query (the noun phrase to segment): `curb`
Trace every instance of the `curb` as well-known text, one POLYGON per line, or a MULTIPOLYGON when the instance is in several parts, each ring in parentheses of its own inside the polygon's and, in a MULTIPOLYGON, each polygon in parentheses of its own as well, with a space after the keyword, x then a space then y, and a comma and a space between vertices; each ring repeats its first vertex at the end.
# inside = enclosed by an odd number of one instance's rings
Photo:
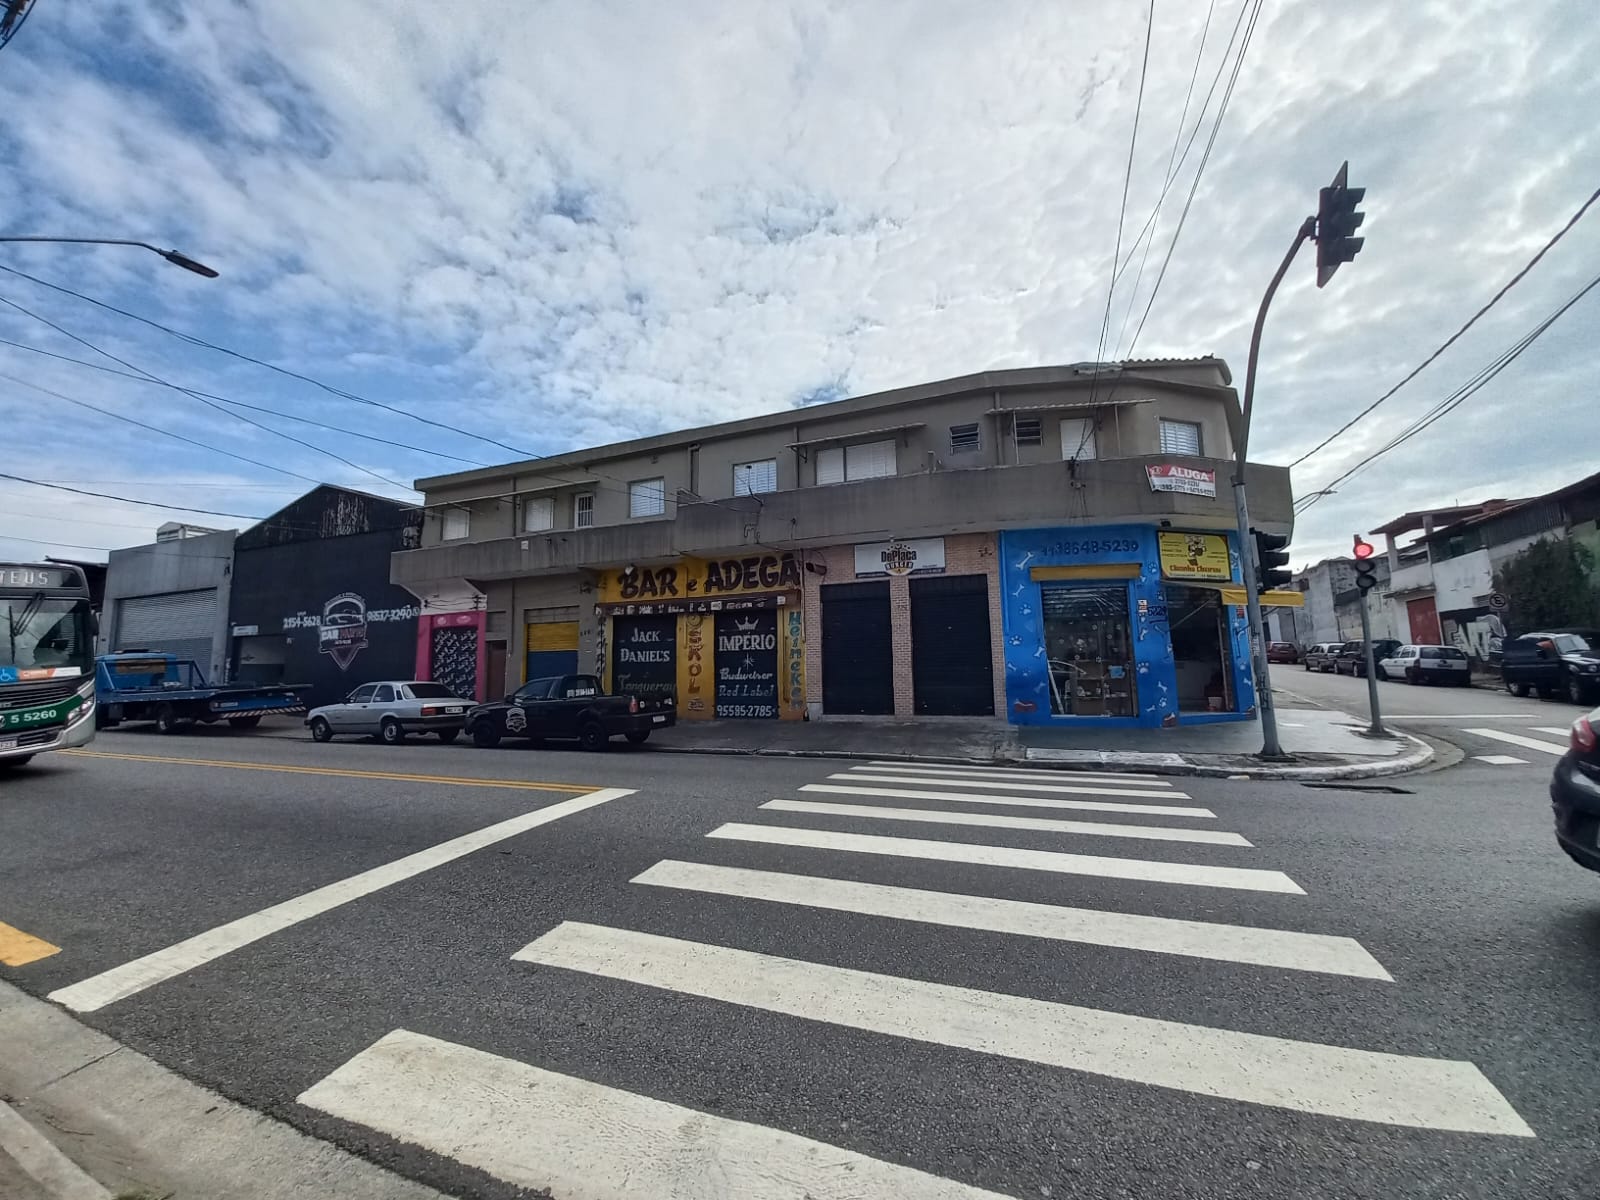
POLYGON ((1067 772, 1128 773, 1225 778, 1244 776, 1253 779, 1314 782, 1379 778, 1409 773, 1430 764, 1436 755, 1433 746, 1408 734, 1398 735, 1413 745, 1401 755, 1350 762, 1303 765, 1284 764, 1212 763, 1195 756, 1139 752, 1061 751, 1083 757, 1072 759, 1045 759, 996 753, 987 757, 881 752, 720 747, 650 746, 651 753, 841 760, 875 759, 880 761, 965 766, 1002 766, 1067 772))
MULTIPOLYGON (((79 1173, 112 1183, 117 1189, 142 1188, 155 1195, 201 1197, 214 1200, 286 1200, 335 1195, 344 1200, 446 1200, 443 1193, 406 1178, 195 1083, 9 983, 0 980, 0 1072, 0 1091, 14 1108, 0 1104, 0 1149, 9 1150, 7 1112, 38 1138, 36 1124, 62 1131, 79 1173)), ((49 1192, 55 1200, 85 1200, 108 1192, 49 1192)))
POLYGON ((81 1169, 45 1136, 10 1105, 0 1099, 0 1155, 8 1156, 51 1200, 111 1200, 111 1193, 81 1169))

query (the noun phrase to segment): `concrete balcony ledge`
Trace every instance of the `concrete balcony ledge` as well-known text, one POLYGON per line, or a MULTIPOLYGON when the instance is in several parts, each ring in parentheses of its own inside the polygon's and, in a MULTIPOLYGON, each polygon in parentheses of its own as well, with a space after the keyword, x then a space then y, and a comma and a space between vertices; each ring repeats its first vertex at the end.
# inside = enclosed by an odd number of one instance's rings
MULTIPOLYGON (((676 518, 439 545, 394 554, 391 580, 402 587, 453 578, 483 581, 588 570, 695 555, 734 554, 753 546, 802 547, 1063 525, 1170 522, 1178 528, 1227 530, 1235 524, 1227 461, 1151 456, 1131 458, 936 471, 713 501, 679 493, 676 518), (1146 464, 1172 462, 1216 472, 1216 497, 1152 491, 1146 464)), ((1286 534, 1292 527, 1292 500, 1288 469, 1251 463, 1248 469, 1253 523, 1286 534)))

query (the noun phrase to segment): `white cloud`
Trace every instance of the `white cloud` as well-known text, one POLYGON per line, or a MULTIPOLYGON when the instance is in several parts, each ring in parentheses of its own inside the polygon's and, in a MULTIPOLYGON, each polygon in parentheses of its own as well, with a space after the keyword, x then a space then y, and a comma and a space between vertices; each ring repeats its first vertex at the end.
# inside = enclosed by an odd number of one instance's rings
MULTIPOLYGON (((225 272, 209 283, 121 251, 34 251, 4 260, 366 394, 541 452, 784 406, 823 390, 863 391, 994 367, 1092 358, 1103 312, 1144 27, 1129 5, 911 3, 501 4, 302 0, 196 7, 102 1, 42 7, 0 63, 0 205, 7 232, 104 230, 176 243, 225 272)), ((1305 252, 1267 326, 1253 458, 1287 462, 1391 385, 1517 268, 1595 185, 1599 36, 1583 3, 1366 3, 1266 6, 1217 145, 1137 354, 1224 354, 1241 378, 1253 309, 1292 232, 1341 158, 1368 189, 1367 250, 1319 292, 1305 252)), ((1560 328, 1455 415, 1312 510, 1296 537, 1296 554, 1318 558, 1407 505, 1528 490, 1585 473, 1593 452, 1571 435, 1598 383, 1585 338, 1560 328)), ((349 404, 0 276, 0 291, 137 361, 199 387, 472 458, 507 452, 349 404)), ((1592 217, 1453 352, 1340 443, 1295 471, 1300 491, 1319 487, 1478 367, 1577 287, 1600 247, 1600 217, 1592 217)), ((358 486, 364 476, 173 397, 0 348, 0 369, 168 422, 229 449, 358 486)), ((1142 226, 1167 167, 1205 7, 1159 4, 1124 243, 1142 226)), ((238 468, 241 483, 272 477, 73 413, 73 441, 33 450, 57 477, 149 478, 238 468)), ((1113 307, 1111 333, 1137 325, 1205 139, 1203 132, 1166 204, 1136 299, 1131 269, 1113 307)), ((450 463, 328 436, 320 444, 400 478, 450 469, 450 463)), ((1242 0, 1218 0, 1190 113, 1197 113, 1242 0)), ((0 318, 0 336, 54 346, 14 314, 0 318)), ((0 415, 37 413, 36 401, 0 390, 0 415)), ((1593 308, 1572 311, 1570 329, 1593 328, 1593 308)))

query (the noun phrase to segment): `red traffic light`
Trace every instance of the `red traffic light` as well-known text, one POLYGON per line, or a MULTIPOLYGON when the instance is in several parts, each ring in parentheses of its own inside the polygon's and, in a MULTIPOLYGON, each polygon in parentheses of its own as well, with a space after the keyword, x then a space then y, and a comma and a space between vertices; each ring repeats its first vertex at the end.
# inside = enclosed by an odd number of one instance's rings
POLYGON ((1365 560, 1371 558, 1377 550, 1374 545, 1364 540, 1359 536, 1354 536, 1353 556, 1358 560, 1365 560))

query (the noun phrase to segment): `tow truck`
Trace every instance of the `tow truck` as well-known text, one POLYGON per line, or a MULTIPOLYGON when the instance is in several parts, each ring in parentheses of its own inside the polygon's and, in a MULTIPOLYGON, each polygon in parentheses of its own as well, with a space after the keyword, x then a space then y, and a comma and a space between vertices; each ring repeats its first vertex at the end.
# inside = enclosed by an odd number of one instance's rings
POLYGON ((208 684, 198 664, 171 654, 142 651, 124 651, 96 656, 97 728, 111 728, 125 721, 152 721, 160 733, 173 734, 194 723, 211 724, 226 720, 231 729, 246 730, 256 728, 263 716, 301 714, 308 710, 304 695, 310 685, 208 684))

